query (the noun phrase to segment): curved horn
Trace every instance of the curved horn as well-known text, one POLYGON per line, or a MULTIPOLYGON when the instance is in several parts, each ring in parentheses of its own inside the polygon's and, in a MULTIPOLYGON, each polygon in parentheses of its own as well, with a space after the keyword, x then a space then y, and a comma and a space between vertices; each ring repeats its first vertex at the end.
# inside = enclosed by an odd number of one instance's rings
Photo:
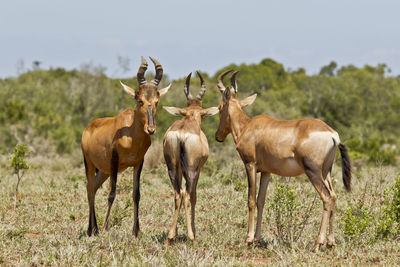
POLYGON ((217 81, 218 81, 217 84, 218 87, 222 94, 224 92, 226 88, 225 87, 222 80, 223 80, 224 77, 229 73, 233 71, 234 70, 228 70, 224 72, 219 75, 217 81))
POLYGON ((236 76, 239 72, 240 71, 235 71, 232 75, 230 80, 231 84, 232 87, 235 94, 237 94, 237 85, 235 77, 236 77, 236 76))
POLYGON ((206 85, 204 81, 204 79, 199 71, 196 71, 197 74, 200 79, 201 83, 201 89, 199 93, 196 97, 196 99, 201 100, 203 96, 205 93, 206 89, 206 85))
POLYGON ((190 73, 186 78, 185 84, 184 87, 184 92, 186 96, 187 100, 192 100, 193 98, 189 91, 190 83, 190 81, 192 73, 190 73))
POLYGON ((137 78, 139 85, 143 85, 147 83, 146 82, 144 75, 147 69, 148 64, 146 60, 145 60, 143 56, 141 58, 141 64, 138 70, 137 77, 137 78))
POLYGON ((157 86, 161 80, 163 75, 163 69, 161 64, 155 59, 151 57, 149 57, 155 66, 155 70, 156 72, 155 77, 151 82, 157 86))

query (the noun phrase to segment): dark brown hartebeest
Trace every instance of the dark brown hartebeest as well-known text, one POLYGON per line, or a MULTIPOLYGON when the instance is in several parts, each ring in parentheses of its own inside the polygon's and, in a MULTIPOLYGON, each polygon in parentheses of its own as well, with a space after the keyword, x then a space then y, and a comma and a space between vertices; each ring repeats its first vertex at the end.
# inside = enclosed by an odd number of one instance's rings
POLYGON ((154 134, 156 127, 155 120, 154 120, 159 99, 163 95, 168 92, 169 86, 160 90, 156 89, 163 76, 163 69, 160 63, 156 60, 150 57, 155 66, 156 72, 155 77, 150 83, 145 80, 144 75, 148 65, 145 59, 142 57, 141 65, 138 70, 137 77, 139 88, 137 92, 129 87, 121 83, 126 93, 136 100, 137 104, 136 109, 127 109, 115 117, 95 119, 84 131, 82 138, 82 150, 84 158, 87 180, 87 194, 89 205, 89 223, 87 235, 98 234, 98 229, 95 212, 95 195, 98 189, 110 175, 110 188, 108 200, 108 208, 103 227, 103 229, 108 229, 108 223, 110 212, 115 196, 117 178, 117 174, 130 166, 134 166, 133 180, 134 222, 133 231, 136 237, 139 233, 139 223, 138 214, 140 195, 139 183, 144 157, 151 143, 150 135, 154 134))

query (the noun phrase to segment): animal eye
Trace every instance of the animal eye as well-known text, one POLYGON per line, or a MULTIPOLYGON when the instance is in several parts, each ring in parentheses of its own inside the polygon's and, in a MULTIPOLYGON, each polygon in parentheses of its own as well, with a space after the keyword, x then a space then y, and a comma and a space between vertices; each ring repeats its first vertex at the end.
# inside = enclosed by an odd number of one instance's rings
POLYGON ((142 102, 144 101, 139 100, 138 102, 141 107, 144 103, 142 102))

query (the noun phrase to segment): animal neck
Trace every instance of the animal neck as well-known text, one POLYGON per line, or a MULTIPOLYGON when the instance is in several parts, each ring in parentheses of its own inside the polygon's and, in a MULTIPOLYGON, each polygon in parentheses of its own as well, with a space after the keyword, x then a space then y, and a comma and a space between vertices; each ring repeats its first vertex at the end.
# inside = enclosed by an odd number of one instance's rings
POLYGON ((145 125, 144 119, 144 115, 139 112, 141 111, 135 110, 134 120, 132 124, 131 131, 132 135, 139 136, 149 136, 144 130, 144 123, 145 125))
POLYGON ((236 109, 234 114, 231 114, 230 119, 231 126, 230 124, 230 126, 232 135, 235 143, 237 144, 240 138, 241 134, 243 130, 250 121, 251 119, 240 109, 236 109))
POLYGON ((183 119, 186 120, 193 122, 200 127, 201 125, 202 120, 201 116, 187 116, 183 119))

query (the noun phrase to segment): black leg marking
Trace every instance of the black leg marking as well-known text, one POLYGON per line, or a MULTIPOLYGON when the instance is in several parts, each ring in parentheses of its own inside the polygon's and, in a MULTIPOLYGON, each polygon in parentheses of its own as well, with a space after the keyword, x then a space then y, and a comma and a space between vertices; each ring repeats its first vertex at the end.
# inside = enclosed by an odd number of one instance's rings
POLYGON ((139 212, 140 192, 140 177, 144 161, 142 161, 137 171, 135 170, 134 180, 133 185, 133 190, 134 210, 134 233, 136 237, 139 235, 140 228, 139 223, 139 212))

